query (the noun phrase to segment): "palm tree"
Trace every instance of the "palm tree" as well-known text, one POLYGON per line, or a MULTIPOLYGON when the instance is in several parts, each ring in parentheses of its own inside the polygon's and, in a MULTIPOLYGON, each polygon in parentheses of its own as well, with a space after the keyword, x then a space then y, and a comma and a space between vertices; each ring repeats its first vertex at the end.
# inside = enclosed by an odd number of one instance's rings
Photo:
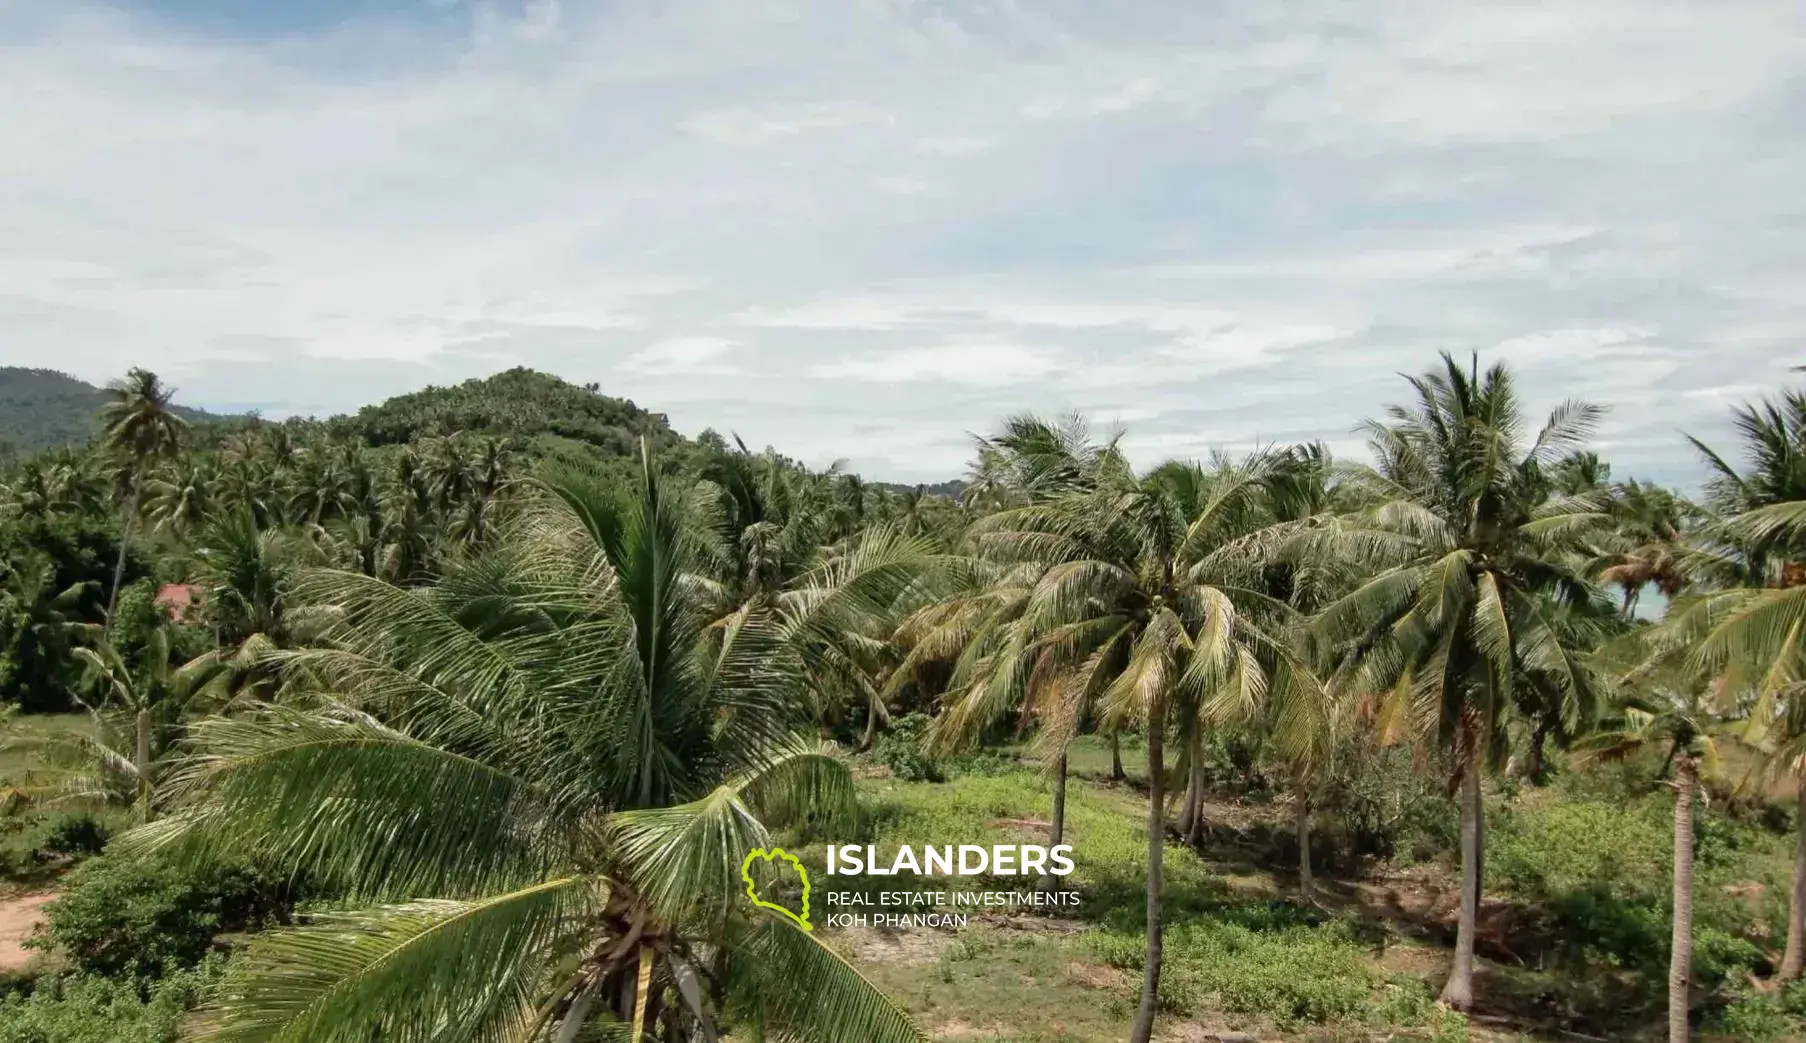
POLYGON ((1620 699, 1613 714, 1579 744, 1580 762, 1624 760, 1655 752, 1663 756, 1661 775, 1671 774, 1674 792, 1672 945, 1668 985, 1669 1043, 1686 1043, 1690 1033, 1693 898, 1694 808, 1702 771, 1718 771, 1717 719, 1706 689, 1684 667, 1684 658, 1699 636, 1700 617, 1680 605, 1665 624, 1633 643, 1647 657, 1627 674, 1629 694, 1620 699))
POLYGON ((87 707, 95 725, 91 735, 73 737, 77 746, 61 759, 78 770, 77 778, 87 782, 75 788, 83 795, 107 794, 114 779, 123 779, 132 794, 131 803, 141 824, 153 819, 157 787, 167 766, 161 755, 169 743, 157 743, 159 727, 166 731, 181 720, 196 689, 192 676, 174 662, 168 626, 154 629, 134 671, 119 650, 104 638, 96 647, 76 648, 73 654, 87 665, 102 694, 100 704, 87 707))
POLYGON ((1696 542, 1684 564, 1698 584, 1715 586, 1689 607, 1686 619, 1698 619, 1701 637, 1688 660, 1691 666, 1732 696, 1751 695, 1750 738, 1768 750, 1768 771, 1794 776, 1799 816, 1786 945, 1778 976, 1782 981, 1798 978, 1806 968, 1806 656, 1801 635, 1806 632, 1806 394, 1791 390, 1771 401, 1735 409, 1734 418, 1743 448, 1744 466, 1739 470, 1698 439, 1691 439, 1715 474, 1707 489, 1707 504, 1715 516, 1695 532, 1696 542))
POLYGON ((213 511, 213 493, 216 477, 211 466, 203 459, 191 458, 179 461, 155 475, 146 484, 145 512, 158 529, 181 535, 191 532, 205 522, 213 511))
MULTIPOLYGON (((1320 536, 1325 527, 1336 525, 1338 514, 1353 506, 1350 496, 1335 480, 1334 461, 1325 445, 1294 446, 1272 455, 1259 475, 1267 524, 1214 552, 1210 566, 1224 576, 1238 575, 1241 582, 1291 609, 1292 632, 1360 580, 1359 563, 1324 551, 1331 545, 1320 536)), ((1293 788, 1294 831, 1299 852, 1300 897, 1313 900, 1312 842, 1313 791, 1330 772, 1341 726, 1339 705, 1331 700, 1316 673, 1297 655, 1265 658, 1269 671, 1287 671, 1292 683, 1270 686, 1255 704, 1227 707, 1232 713, 1219 717, 1217 724, 1248 727, 1270 738, 1293 788)), ((1308 641, 1293 637, 1295 646, 1308 646, 1308 641)))
POLYGON ((1411 380, 1417 401, 1387 410, 1387 420, 1366 425, 1378 468, 1363 477, 1384 503, 1366 512, 1364 524, 1326 529, 1333 551, 1375 566, 1374 576, 1324 609, 1314 628, 1320 646, 1338 666, 1334 690, 1379 698, 1390 721, 1416 721, 1424 735, 1449 752, 1460 791, 1462 889, 1454 966, 1441 998, 1457 1009, 1470 1008, 1483 847, 1482 770, 1503 762, 1516 690, 1530 674, 1551 684, 1552 708, 1572 731, 1595 715, 1600 683, 1556 615, 1558 605, 1585 606, 1604 597, 1569 565, 1574 537, 1604 522, 1589 500, 1548 499, 1544 469, 1583 441, 1600 413, 1593 407, 1571 401, 1557 409, 1538 433, 1526 439, 1515 387, 1505 368, 1463 367, 1445 352, 1441 366, 1411 380))
POLYGON ((1076 422, 1063 427, 1020 420, 980 451, 990 451, 986 467, 1014 477, 1005 487, 1020 503, 979 520, 972 529, 982 553, 995 561, 1033 564, 1041 570, 1000 645, 963 699, 974 709, 949 708, 982 719, 1012 705, 1038 704, 1054 750, 1060 750, 1080 725, 1083 709, 1095 705, 1110 725, 1141 722, 1147 727, 1150 789, 1148 820, 1147 946, 1142 993, 1131 1035, 1132 1043, 1148 1043, 1153 1029, 1162 964, 1167 732, 1174 728, 1183 745, 1182 767, 1188 767, 1204 720, 1222 704, 1244 704, 1269 680, 1256 652, 1279 647, 1238 605, 1256 593, 1219 587, 1206 565, 1207 553, 1245 529, 1258 489, 1259 460, 1219 465, 1209 474, 1185 464, 1161 468, 1143 479, 1135 476, 1113 444, 1091 445, 1076 422))
POLYGON ((91 638, 98 628, 82 620, 92 616, 92 601, 98 596, 98 582, 78 581, 59 588, 56 564, 41 551, 33 550, 23 554, 0 556, 0 650, 0 683, 9 693, 9 698, 25 709, 66 709, 75 680, 66 668, 77 642, 91 638))
POLYGON ((108 400, 102 409, 104 445, 120 460, 120 480, 125 493, 124 518, 121 541, 106 608, 105 625, 110 631, 125 567, 126 550, 139 509, 143 482, 153 464, 176 454, 187 422, 170 409, 174 389, 164 386, 156 374, 134 366, 123 379, 108 384, 108 400))
MULTIPOLYGON (((261 935, 241 954, 205 1019, 209 1038, 224 1040, 570 1040, 607 1037, 715 1040, 730 1022, 792 1038, 869 1043, 922 1040, 907 1016, 814 935, 746 903, 739 873, 748 850, 770 846, 770 825, 806 820, 831 826, 854 812, 851 775, 832 751, 811 740, 799 690, 808 665, 799 627, 753 613, 719 643, 704 639, 709 613, 685 578, 698 546, 671 487, 643 447, 638 480, 626 491, 573 464, 546 472, 491 555, 449 569, 438 584, 408 592, 355 572, 310 572, 301 594, 339 616, 331 647, 285 655, 297 685, 311 681, 313 694, 200 724, 177 788, 179 811, 126 843, 205 853, 249 849, 381 904, 261 935)), ((831 625, 839 609, 885 602, 899 581, 888 563, 876 573, 841 573, 802 626, 831 625)))
MULTIPOLYGON (((1024 618, 1032 595, 1049 562, 1008 552, 967 564, 962 585, 909 617, 892 638, 906 653, 891 675, 884 695, 893 696, 907 684, 945 678, 946 702, 931 731, 930 744, 945 753, 974 746, 1005 718, 1066 720, 1069 727, 1043 727, 1040 736, 1053 782, 1050 845, 1063 844, 1068 777, 1067 747, 1072 734, 1094 714, 1096 692, 1084 686, 1061 685, 1056 650, 1039 644, 1024 618)), ((986 484, 1009 502, 1048 504, 1060 497, 1096 492, 1103 469, 1127 470, 1113 443, 1094 444, 1080 418, 1072 417, 1057 425, 1033 416, 1012 416, 998 436, 978 439, 979 461, 972 466, 972 488, 986 484)), ((925 490, 919 485, 905 508, 917 509, 925 490)), ((994 535, 980 540, 995 548, 1009 545, 994 535)), ((1037 886, 1050 890, 1056 881, 1049 874, 1037 886)))
POLYGON ((213 631, 215 646, 187 669, 200 683, 210 685, 224 703, 243 694, 266 699, 274 695, 279 678, 274 667, 274 652, 292 647, 318 627, 299 626, 287 603, 294 570, 303 560, 305 544, 279 529, 260 529, 250 508, 243 508, 211 522, 198 536, 194 551, 197 569, 192 584, 200 590, 199 601, 203 616, 213 631))
POLYGON ((1622 592, 1621 614, 1628 618, 1635 612, 1643 591, 1653 584, 1666 599, 1678 597, 1687 582, 1685 562, 1688 548, 1684 532, 1698 511, 1683 498, 1655 484, 1632 480, 1618 485, 1613 491, 1610 509, 1613 519, 1611 542, 1618 545, 1598 562, 1598 581, 1615 586, 1622 592))

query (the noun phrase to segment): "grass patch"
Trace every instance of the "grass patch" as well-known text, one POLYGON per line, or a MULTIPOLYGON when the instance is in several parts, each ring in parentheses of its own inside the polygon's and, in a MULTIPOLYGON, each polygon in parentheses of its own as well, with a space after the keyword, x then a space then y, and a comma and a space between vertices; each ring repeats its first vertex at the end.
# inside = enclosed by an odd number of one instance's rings
MULTIPOLYGON (((1067 837, 1077 869, 1061 886, 1082 893, 1083 905, 1040 915, 987 916, 956 933, 899 932, 914 948, 873 944, 857 930, 825 933, 859 957, 861 969, 905 1005, 938 1036, 1005 1043, 1065 1043, 1122 1037, 1132 1017, 1145 948, 1146 799, 1129 788, 1073 779, 1068 791, 1067 837)), ((1169 842, 1165 855, 1167 944, 1162 993, 1165 1025, 1190 1020, 1288 1032, 1348 1031, 1363 1039, 1370 1029, 1404 1039, 1451 1041, 1466 1038, 1465 1021, 1436 1009, 1429 987, 1409 975, 1387 975, 1373 959, 1378 939, 1352 922, 1278 897, 1272 885, 1238 888, 1189 848, 1169 842)), ((898 845, 1045 843, 1052 785, 1026 764, 1016 769, 934 783, 868 777, 861 784, 867 824, 858 840, 888 852, 898 845)), ((1031 882, 1021 877, 925 878, 835 878, 835 889, 1025 889, 1031 882)), ((1106 776, 1109 749, 1101 746, 1106 776)))

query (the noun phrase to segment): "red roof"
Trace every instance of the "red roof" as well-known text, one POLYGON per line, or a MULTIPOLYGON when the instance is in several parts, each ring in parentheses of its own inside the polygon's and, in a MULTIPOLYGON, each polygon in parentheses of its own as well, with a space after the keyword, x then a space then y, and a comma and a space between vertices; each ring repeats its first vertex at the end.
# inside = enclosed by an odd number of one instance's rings
POLYGON ((154 600, 155 605, 165 608, 171 619, 180 622, 187 617, 199 598, 200 590, 197 586, 181 584, 165 584, 159 588, 154 600))

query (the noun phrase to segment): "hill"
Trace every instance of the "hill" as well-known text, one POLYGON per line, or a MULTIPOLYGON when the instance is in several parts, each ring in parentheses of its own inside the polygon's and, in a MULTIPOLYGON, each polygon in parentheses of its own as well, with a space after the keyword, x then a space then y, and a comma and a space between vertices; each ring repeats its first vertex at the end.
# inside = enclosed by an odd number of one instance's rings
POLYGON ((875 482, 871 484, 890 492, 907 495, 921 489, 926 495, 942 497, 952 500, 959 500, 964 494, 967 483, 959 478, 940 482, 913 485, 890 482, 875 482))
POLYGON ((628 400, 600 394, 595 383, 577 387, 552 375, 517 367, 485 378, 472 379, 451 387, 432 386, 364 407, 353 415, 334 417, 328 423, 337 433, 358 436, 374 446, 405 443, 422 436, 470 432, 506 434, 528 438, 548 434, 587 443, 610 453, 630 453, 642 433, 661 441, 675 438, 664 414, 647 412, 628 400))
MULTIPOLYGON (((81 443, 98 431, 98 414, 105 400, 103 389, 54 370, 0 366, 0 442, 26 449, 41 449, 81 443)), ((175 411, 190 422, 211 422, 227 418, 201 410, 178 406, 175 411)))

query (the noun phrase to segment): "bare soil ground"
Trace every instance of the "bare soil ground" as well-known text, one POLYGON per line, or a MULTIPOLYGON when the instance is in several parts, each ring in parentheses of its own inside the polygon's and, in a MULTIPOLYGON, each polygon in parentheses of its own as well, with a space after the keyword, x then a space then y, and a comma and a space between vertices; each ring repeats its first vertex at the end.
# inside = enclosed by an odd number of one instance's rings
POLYGON ((55 892, 43 891, 0 899, 0 973, 14 972, 24 968, 40 954, 22 947, 22 942, 29 937, 43 920, 42 907, 55 897, 55 892))

